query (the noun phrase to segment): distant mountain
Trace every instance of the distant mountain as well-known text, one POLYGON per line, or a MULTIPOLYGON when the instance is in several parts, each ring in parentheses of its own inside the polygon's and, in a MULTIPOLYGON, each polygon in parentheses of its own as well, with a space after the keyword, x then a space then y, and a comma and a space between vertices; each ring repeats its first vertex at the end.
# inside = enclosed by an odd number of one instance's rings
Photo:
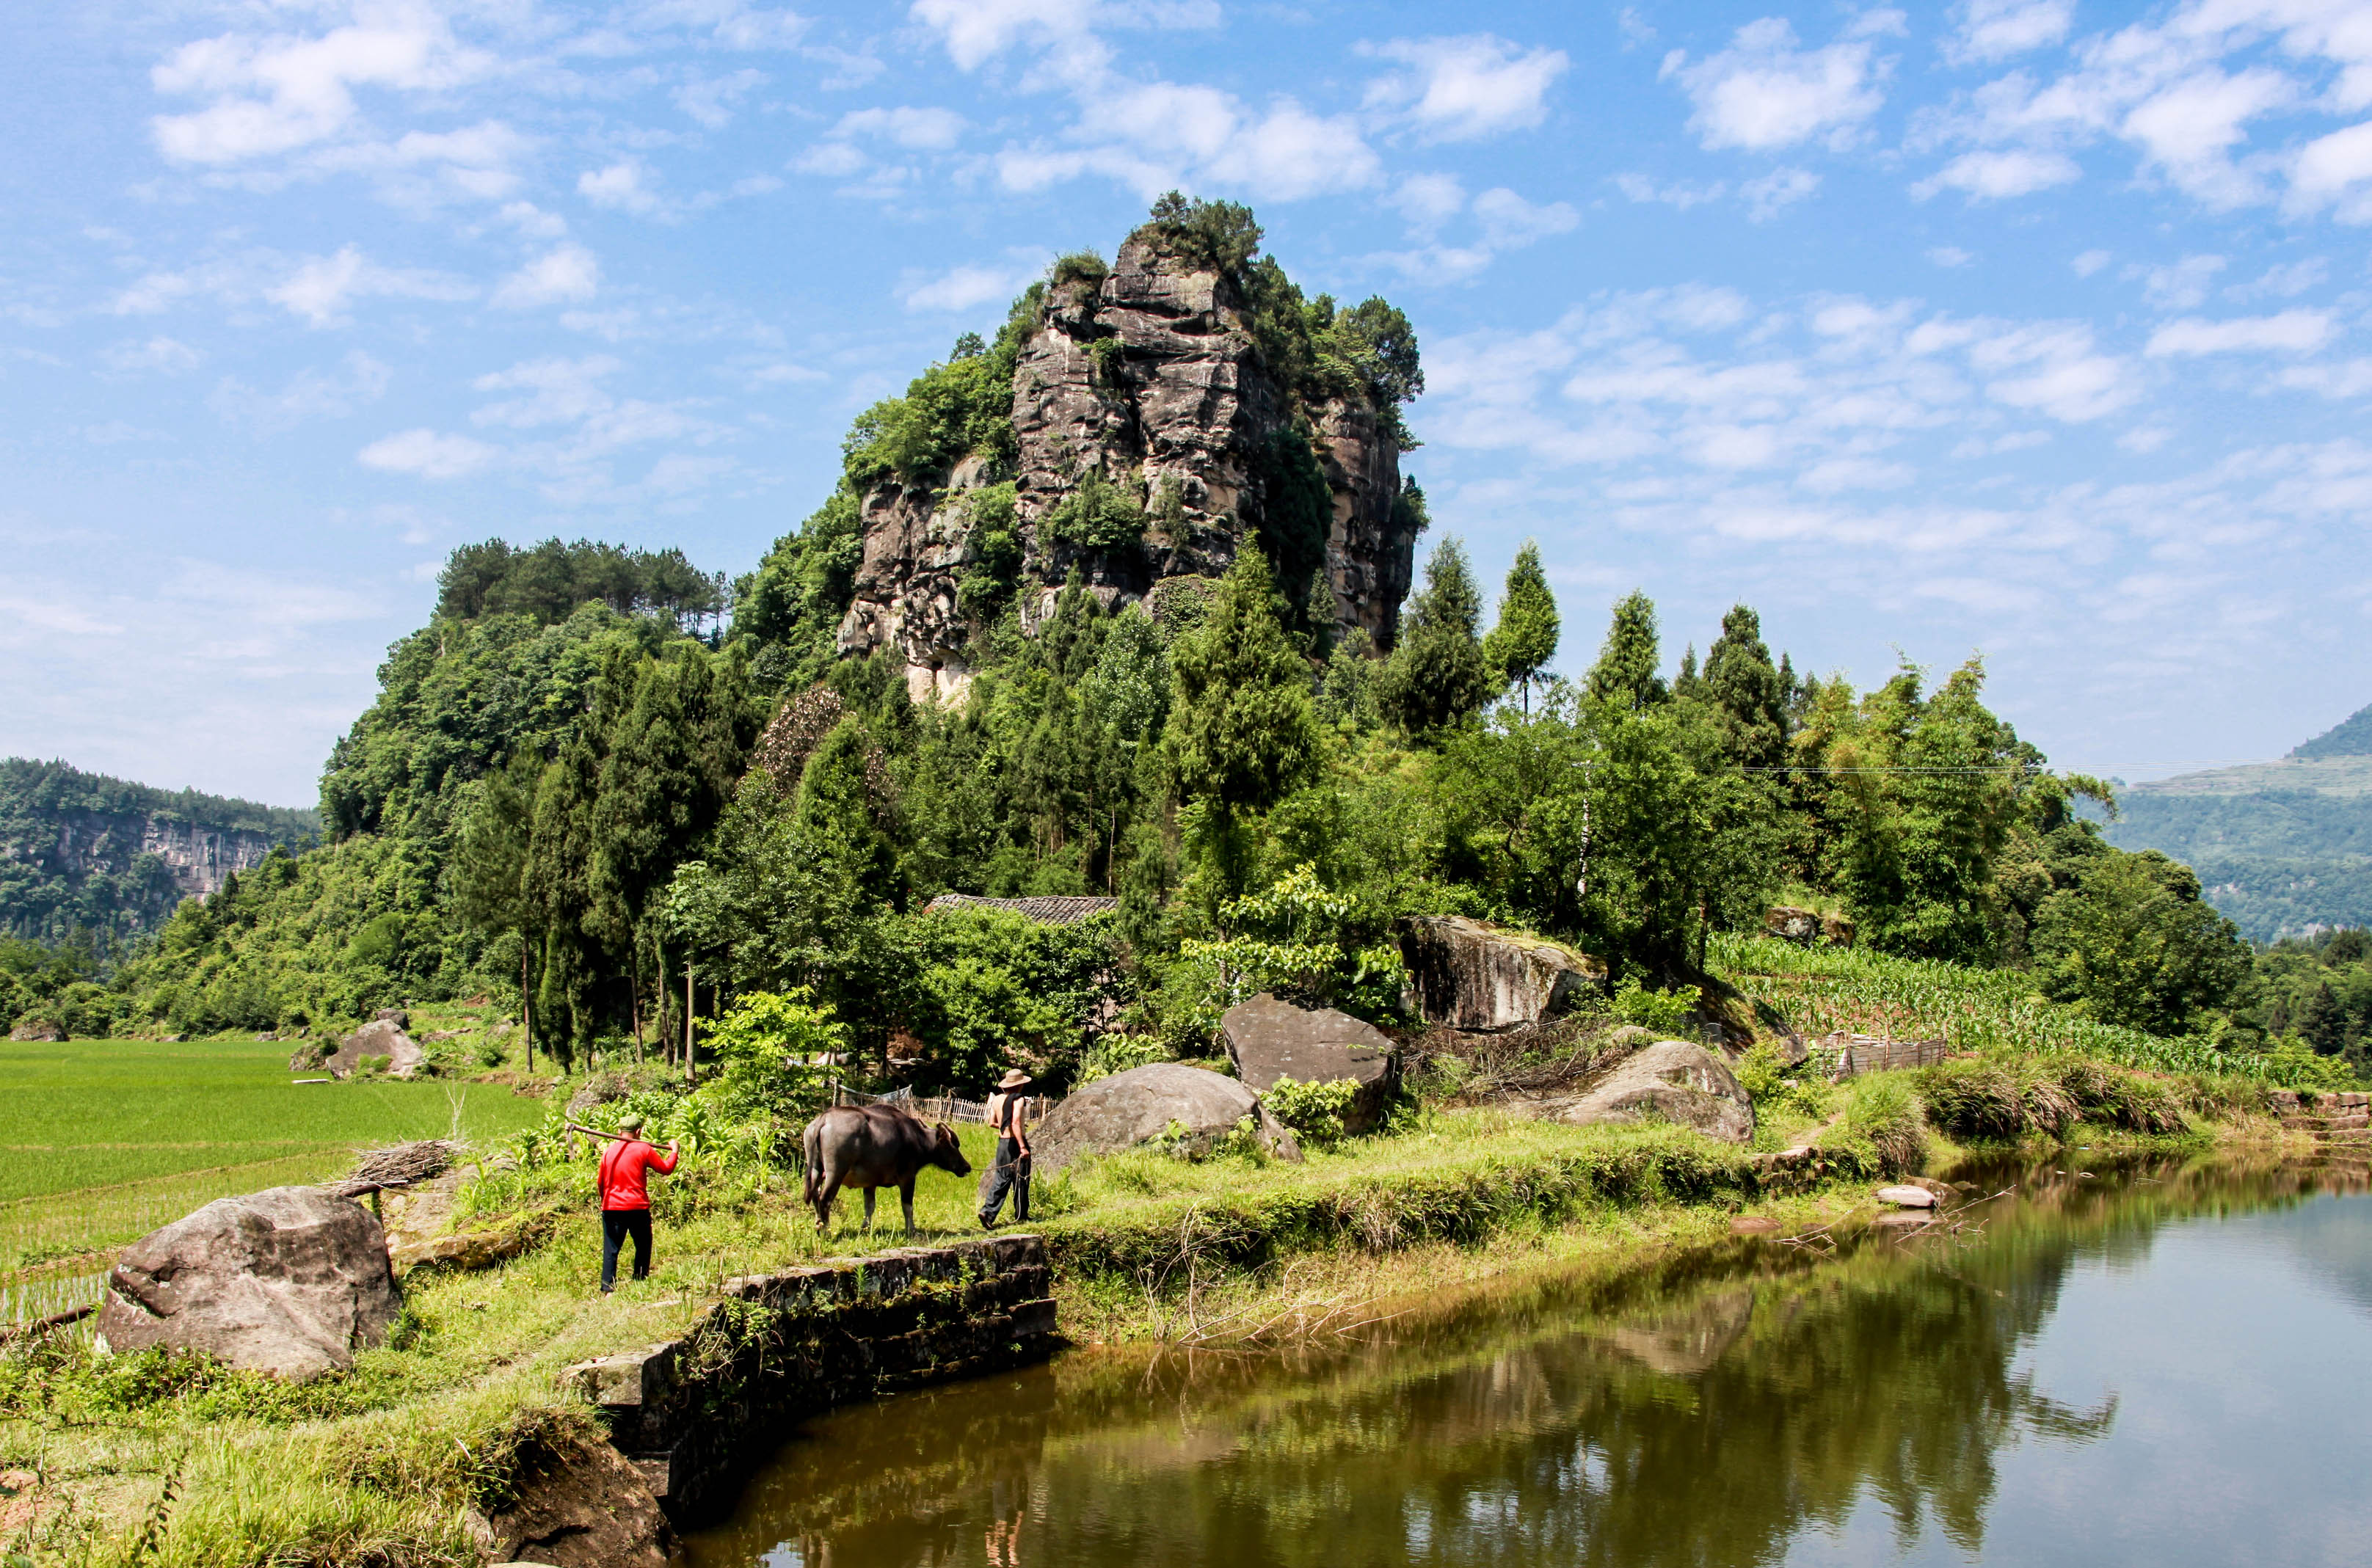
POLYGON ((2351 758, 2372 758, 2372 705, 2367 705, 2325 734, 2296 748, 2290 755, 2297 759, 2351 758))
POLYGON ((2106 830, 2111 842, 2127 850, 2157 849, 2193 866, 2211 900, 2253 940, 2267 941, 2338 925, 2372 925, 2372 705, 2279 761, 2205 771, 2132 787, 2121 793, 2122 819, 2106 830))
POLYGON ((74 769, 63 762, 14 758, 0 761, 0 934, 54 942, 77 927, 122 939, 155 929, 185 897, 218 890, 228 875, 254 866, 276 845, 298 846, 319 834, 319 814, 309 809, 276 807, 187 790, 171 792, 74 769))

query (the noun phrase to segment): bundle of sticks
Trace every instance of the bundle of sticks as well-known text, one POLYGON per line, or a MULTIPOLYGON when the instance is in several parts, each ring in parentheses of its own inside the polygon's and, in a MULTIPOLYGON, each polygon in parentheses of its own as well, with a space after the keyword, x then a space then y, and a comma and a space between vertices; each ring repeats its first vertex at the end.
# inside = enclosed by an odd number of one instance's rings
POLYGON ((459 1146, 450 1141, 431 1139, 360 1152, 355 1170, 344 1179, 330 1186, 330 1191, 342 1197, 355 1198, 375 1191, 406 1187, 443 1173, 452 1166, 459 1146))

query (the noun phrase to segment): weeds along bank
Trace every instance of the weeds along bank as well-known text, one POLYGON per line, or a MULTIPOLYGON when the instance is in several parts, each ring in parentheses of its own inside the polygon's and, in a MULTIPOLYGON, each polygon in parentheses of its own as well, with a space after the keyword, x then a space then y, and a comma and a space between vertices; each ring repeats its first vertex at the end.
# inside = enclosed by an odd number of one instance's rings
MULTIPOLYGON (((42 1510, 15 1544, 44 1562, 464 1564, 485 1561, 471 1516, 499 1515, 538 1474, 602 1441, 600 1414, 562 1385, 571 1365, 680 1335, 716 1301, 724 1281, 866 1249, 847 1200, 828 1238, 796 1205, 796 1178, 752 1140, 715 1137, 655 1186, 660 1244, 652 1280, 598 1296, 590 1160, 529 1132, 459 1193, 448 1229, 486 1228, 530 1213, 548 1216, 541 1244, 487 1272, 415 1271, 405 1279, 407 1308, 387 1347, 362 1353, 352 1372, 293 1387, 155 1353, 99 1359, 70 1333, 0 1349, 0 1468, 34 1471, 42 1510)), ((1266 1160, 1250 1141, 1196 1161, 1148 1148, 1092 1162, 1040 1185, 1031 1228, 1045 1237, 1065 1331, 1076 1339, 1218 1342, 1322 1336, 1387 1308, 1369 1304, 1551 1261, 1584 1259, 1612 1272, 1655 1269, 1677 1246, 1719 1235, 1741 1209, 1805 1227, 1850 1214, 1876 1178, 1985 1138, 2064 1135, 2094 1144, 2127 1132, 2204 1142, 2249 1116, 2258 1092, 2245 1083, 2145 1074, 2085 1058, 2005 1053, 1837 1086, 1751 1065, 1762 1125, 1753 1148, 1720 1144, 1675 1127, 1566 1128, 1456 1102, 1473 1081, 1419 1075, 1409 1099, 1376 1134, 1330 1139, 1320 1127, 1304 1163, 1266 1160), (1773 1171, 1768 1150, 1808 1134, 1824 1153, 1820 1165, 1773 1171), (2003 1088, 2027 1120, 1996 1127, 2003 1088)), ((920 1184, 916 1212, 924 1242, 971 1235, 972 1184, 932 1172, 920 1184)), ((585 1115, 670 1100, 648 1086, 585 1115)), ((975 1166, 989 1155, 983 1130, 963 1129, 975 1166)), ((1605 1030, 1585 1028, 1564 1048, 1587 1052, 1605 1030)))

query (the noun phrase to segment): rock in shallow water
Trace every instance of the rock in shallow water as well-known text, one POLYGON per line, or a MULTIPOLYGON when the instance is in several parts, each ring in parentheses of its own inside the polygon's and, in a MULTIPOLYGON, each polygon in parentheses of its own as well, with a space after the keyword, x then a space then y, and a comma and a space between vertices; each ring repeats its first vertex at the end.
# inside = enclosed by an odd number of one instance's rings
POLYGON ((98 1335, 113 1353, 157 1347, 205 1351, 235 1367, 299 1379, 351 1365, 355 1350, 380 1343, 401 1306, 380 1224, 359 1204, 308 1187, 285 1187, 216 1201, 126 1247, 110 1274, 98 1335))
POLYGON ((1878 1202, 1907 1209, 1927 1209, 1936 1207, 1938 1195, 1924 1187, 1909 1185, 1895 1185, 1878 1189, 1874 1195, 1878 1202))

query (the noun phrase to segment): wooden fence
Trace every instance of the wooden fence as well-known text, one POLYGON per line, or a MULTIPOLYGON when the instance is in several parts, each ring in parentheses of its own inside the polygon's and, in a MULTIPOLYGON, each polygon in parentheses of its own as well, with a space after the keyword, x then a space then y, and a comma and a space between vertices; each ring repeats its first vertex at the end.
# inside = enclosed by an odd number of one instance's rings
POLYGON ((1925 1066, 1942 1063, 1949 1053, 1946 1038, 1902 1041, 1883 1040, 1863 1035, 1836 1032, 1822 1039, 1820 1049, 1834 1054, 1835 1063, 1830 1076, 1839 1080, 1871 1072, 1925 1066))

